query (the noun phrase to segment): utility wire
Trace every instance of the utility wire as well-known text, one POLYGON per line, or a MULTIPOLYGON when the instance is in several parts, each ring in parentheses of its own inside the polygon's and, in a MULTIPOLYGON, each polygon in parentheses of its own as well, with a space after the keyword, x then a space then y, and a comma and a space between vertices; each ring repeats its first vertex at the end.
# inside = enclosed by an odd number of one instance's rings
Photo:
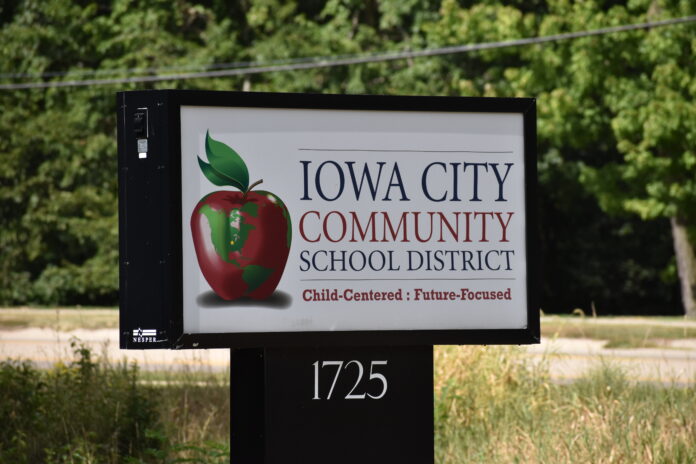
POLYGON ((67 71, 50 71, 39 73, 0 73, 0 79, 16 79, 57 77, 70 75, 74 77, 79 76, 88 76, 105 75, 123 73, 127 72, 133 74, 154 74, 164 71, 188 71, 208 69, 230 68, 248 66, 254 62, 233 62, 231 63, 223 63, 207 65, 168 66, 141 68, 124 68, 102 69, 78 69, 67 71))
MULTIPOLYGON (((217 63, 211 64, 166 66, 142 68, 124 68, 102 69, 78 69, 67 71, 51 71, 40 73, 0 73, 0 79, 42 78, 66 76, 87 76, 104 75, 124 73, 137 74, 155 74, 165 71, 198 71, 218 69, 242 68, 246 67, 264 65, 289 64, 301 62, 306 62, 319 59, 318 57, 296 58, 278 59, 263 61, 250 61, 217 63)), ((330 60, 358 56, 354 54, 347 54, 343 55, 336 55, 322 58, 330 60)))
POLYGON ((137 74, 156 74, 163 71, 206 71, 216 69, 224 69, 241 68, 276 65, 314 62, 323 61, 330 61, 347 58, 380 56, 383 52, 368 52, 360 54, 344 54, 319 57, 306 57, 266 60, 267 61, 251 61, 216 63, 207 65, 169 66, 142 68, 85 69, 78 69, 67 71, 51 71, 40 73, 0 73, 0 79, 41 78, 67 76, 86 76, 103 75, 124 73, 137 74))
POLYGON ((85 86, 167 81, 255 74, 270 72, 289 71, 389 61, 412 58, 426 57, 536 44, 622 32, 688 23, 696 21, 696 15, 659 21, 602 28, 591 30, 557 34, 538 37, 464 45, 409 51, 387 52, 364 55, 356 55, 335 59, 323 57, 299 58, 290 63, 271 65, 257 63, 246 67, 177 74, 100 79, 0 84, 0 90, 9 90, 85 86))

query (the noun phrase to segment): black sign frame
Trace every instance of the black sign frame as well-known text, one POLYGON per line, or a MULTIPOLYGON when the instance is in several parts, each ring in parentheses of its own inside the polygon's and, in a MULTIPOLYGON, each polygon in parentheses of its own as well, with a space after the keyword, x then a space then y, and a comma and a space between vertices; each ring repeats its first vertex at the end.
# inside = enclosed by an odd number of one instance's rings
POLYGON ((363 346, 461 344, 532 344, 540 341, 539 308, 539 251, 537 233, 536 101, 532 98, 500 98, 306 94, 166 90, 121 92, 117 93, 118 115, 120 320, 120 347, 126 349, 171 348, 222 348, 320 346, 363 346), (393 330, 365 331, 230 333, 190 334, 183 330, 181 206, 181 129, 180 110, 182 106, 408 111, 515 113, 523 115, 525 184, 527 307, 527 327, 522 329, 393 330), (138 159, 137 141, 144 133, 148 141, 147 159, 138 159))

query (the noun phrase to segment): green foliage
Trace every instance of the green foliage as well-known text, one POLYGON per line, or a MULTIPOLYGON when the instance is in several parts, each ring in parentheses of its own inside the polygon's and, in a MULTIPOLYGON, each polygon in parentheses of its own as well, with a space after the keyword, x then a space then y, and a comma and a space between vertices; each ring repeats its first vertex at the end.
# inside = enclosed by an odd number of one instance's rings
MULTIPOLYGON (((625 213, 611 216, 602 213, 596 201, 577 181, 580 169, 579 162, 562 158, 557 152, 549 151, 539 163, 541 193, 538 200, 543 274, 541 304, 544 312, 567 313, 578 307, 588 310, 594 305, 598 314, 680 314, 676 271, 670 257, 673 252, 668 220, 662 219, 646 222, 625 213)), ((568 151, 568 158, 582 156, 568 151)))
POLYGON ((75 360, 67 365, 58 365, 47 371, 38 371, 26 362, 3 361, 0 365, 0 394, 4 400, 0 404, 0 461, 18 463, 44 462, 49 463, 97 462, 118 463, 128 456, 145 459, 143 462, 157 462, 147 458, 155 450, 163 447, 162 428, 159 424, 154 398, 136 385, 138 374, 135 366, 122 365, 114 366, 93 361, 90 350, 74 344, 75 360))
POLYGON ((158 380, 150 381, 152 374, 139 372, 136 365, 112 364, 105 359, 95 359, 92 351, 73 341, 74 361, 60 363, 47 370, 39 370, 28 362, 12 361, 0 362, 0 459, 4 463, 94 464, 201 463, 229 463, 229 384, 227 378, 201 370, 158 373, 158 380))
MULTIPOLYGON (((0 304, 115 304, 117 297, 117 202, 114 91, 147 88, 198 88, 220 90, 480 96, 535 96, 538 107, 541 236, 545 260, 544 310, 565 310, 594 301, 611 312, 643 302, 652 311, 673 311, 677 302, 669 230, 665 221, 645 225, 625 215, 636 212, 644 219, 678 215, 696 232, 696 148, 694 25, 689 24, 529 46, 487 50, 471 53, 235 77, 197 79, 146 84, 127 84, 0 92, 0 304), (619 216, 609 218, 595 206, 596 200, 603 210, 619 216)), ((427 48, 546 35, 695 14, 693 2, 682 0, 638 0, 623 4, 607 0, 588 2, 545 1, 355 0, 280 1, 276 0, 221 1, 61 0, 46 2, 23 0, 0 5, 0 71, 32 74, 68 71, 68 75, 46 78, 57 80, 83 79, 91 68, 110 71, 109 77, 144 73, 150 67, 184 70, 231 62, 280 60, 307 57, 427 48)))
MULTIPOLYGON (((688 135, 696 125, 691 114, 694 109, 693 98, 684 89, 693 87, 688 76, 693 76, 693 24, 599 36, 524 47, 491 50, 440 59, 445 75, 454 77, 462 95, 493 96, 537 96, 541 231, 544 271, 542 302, 545 311, 572 310, 573 303, 588 306, 595 301, 604 313, 641 312, 640 304, 668 312, 677 311, 674 264, 666 257, 673 253, 668 223, 642 224, 628 215, 639 212, 643 219, 691 215, 696 209, 696 198, 692 187, 695 170, 679 159, 690 160, 695 137, 688 135), (667 82, 669 76, 682 86, 681 93, 660 89, 655 72, 667 82), (600 213, 587 193, 591 193, 612 217, 600 213), (669 73, 661 69, 666 62, 676 62, 669 73), (643 116, 634 118, 629 111, 640 111, 643 116), (654 51, 659 47, 670 49, 665 54, 654 51), (643 146, 641 153, 630 148, 643 146)), ((684 2, 632 2, 625 6, 610 1, 584 2, 551 1, 525 7, 483 1, 474 5, 443 1, 439 20, 424 28, 432 42, 444 45, 546 35, 608 27, 693 14, 693 7, 684 2)))
MULTIPOLYGON (((696 428, 696 392, 693 386, 681 387, 634 383, 627 373, 608 365, 599 366, 569 385, 552 382, 546 358, 532 363, 519 347, 440 347, 434 350, 434 409, 436 462, 448 463, 472 462, 491 463, 532 462, 548 463, 625 462, 695 462, 696 450, 693 439, 696 428)), ((118 365, 95 359, 90 351, 74 343, 75 360, 43 371, 18 361, 0 363, 0 423, 0 462, 23 463, 227 463, 229 456, 229 385, 226 378, 203 371, 141 372, 134 366, 118 365)))
MULTIPOLYGON (((114 304, 117 296, 118 278, 117 195, 114 86, 0 92, 0 151, 2 158, 0 167, 0 301, 5 304, 114 304)), ((193 65, 236 58, 231 47, 231 21, 212 22, 212 12, 202 7, 180 2, 173 7, 169 2, 140 2, 122 0, 106 3, 61 0, 54 2, 20 2, 0 26, 0 70, 24 73, 46 73, 69 70, 70 74, 57 80, 80 79, 82 69, 118 69, 193 65)), ((135 85, 122 85, 118 90, 135 89, 135 85)))

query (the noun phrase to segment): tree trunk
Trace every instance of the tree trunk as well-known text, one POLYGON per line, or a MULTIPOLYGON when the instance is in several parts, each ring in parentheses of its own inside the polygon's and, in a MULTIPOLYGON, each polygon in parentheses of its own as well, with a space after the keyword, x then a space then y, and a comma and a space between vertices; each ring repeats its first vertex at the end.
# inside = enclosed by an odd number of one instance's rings
POLYGON ((689 240, 687 228, 683 221, 676 217, 670 219, 678 272, 681 288, 682 301, 686 317, 692 319, 696 319, 696 257, 693 245, 689 240))

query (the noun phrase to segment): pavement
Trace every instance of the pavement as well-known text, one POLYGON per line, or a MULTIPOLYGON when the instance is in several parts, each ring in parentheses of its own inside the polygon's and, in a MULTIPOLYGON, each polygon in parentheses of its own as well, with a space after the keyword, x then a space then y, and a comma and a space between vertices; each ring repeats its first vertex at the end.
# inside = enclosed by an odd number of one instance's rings
POLYGON ((205 368, 216 371, 229 369, 230 349, 164 350, 160 349, 150 350, 120 350, 119 345, 118 329, 99 329, 95 330, 79 329, 64 332, 45 328, 27 328, 23 329, 0 330, 0 359, 18 359, 29 360, 44 368, 59 362, 68 362, 74 359, 71 342, 75 341, 92 349, 93 353, 112 362, 136 362, 143 370, 196 369, 205 368))
POLYGON ((692 339, 673 340, 665 343, 663 348, 604 349, 605 341, 579 338, 542 338, 541 344, 525 347, 525 354, 534 362, 547 364, 552 380, 568 382, 581 378, 589 371, 606 366, 620 367, 631 381, 655 383, 678 386, 689 386, 696 385, 696 340, 692 339))
MULTIPOLYGON (((520 347, 525 356, 534 363, 542 363, 548 367, 552 380, 559 382, 569 382, 582 377, 590 370, 606 365, 618 366, 623 369, 630 380, 680 386, 696 385, 696 339, 673 340, 662 348, 606 349, 602 340, 570 338, 542 338, 542 344, 520 347)), ((77 341, 91 348, 94 353, 113 362, 137 362, 142 370, 190 370, 227 371, 229 367, 230 350, 226 349, 188 350, 119 350, 117 329, 100 329, 94 330, 80 329, 64 332, 43 328, 24 328, 20 329, 0 329, 0 359, 19 359, 30 360, 40 367, 47 367, 59 362, 68 362, 74 359, 71 342, 77 341)))

